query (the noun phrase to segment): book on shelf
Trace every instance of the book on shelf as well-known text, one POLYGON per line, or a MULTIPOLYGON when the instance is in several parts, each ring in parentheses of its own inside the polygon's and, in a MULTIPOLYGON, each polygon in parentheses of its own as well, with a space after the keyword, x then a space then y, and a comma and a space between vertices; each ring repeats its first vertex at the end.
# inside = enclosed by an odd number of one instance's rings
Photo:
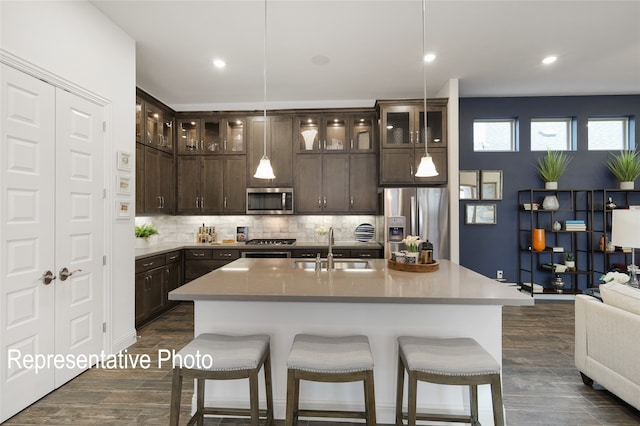
MULTIPOLYGON (((533 293, 543 293, 544 288, 540 285, 535 283, 533 283, 533 293)), ((530 283, 522 283, 521 286, 522 288, 528 290, 526 291, 531 291, 531 288, 532 284, 530 283)))
POLYGON ((564 252, 564 248, 562 247, 554 247, 556 246, 552 247, 552 251, 555 252, 564 252))
POLYGON ((583 220, 565 220, 565 224, 585 224, 585 221, 583 220))

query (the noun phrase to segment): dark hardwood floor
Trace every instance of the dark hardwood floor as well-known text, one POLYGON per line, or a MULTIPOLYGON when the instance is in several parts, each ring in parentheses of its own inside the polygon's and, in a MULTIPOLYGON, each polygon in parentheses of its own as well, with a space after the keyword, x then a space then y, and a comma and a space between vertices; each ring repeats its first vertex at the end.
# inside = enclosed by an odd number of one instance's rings
MULTIPOLYGON (((505 307, 503 313, 503 368, 504 398, 508 426, 545 425, 604 425, 609 426, 640 425, 640 412, 601 388, 590 388, 583 384, 573 362, 574 338, 574 315, 572 302, 537 301, 535 307, 505 307)), ((6 425, 54 424, 59 425, 167 425, 168 421, 171 380, 171 366, 167 365, 161 369, 89 370, 45 397, 7 421, 6 425)), ((139 330, 139 341, 127 351, 132 354, 148 353, 155 360, 158 349, 179 349, 193 338, 193 311, 190 303, 184 303, 139 330)), ((182 425, 188 417, 193 387, 185 384, 183 394, 182 425)), ((229 420, 207 419, 206 425, 247 425, 248 423, 229 420)), ((302 426, 329 423, 300 421, 302 426)))

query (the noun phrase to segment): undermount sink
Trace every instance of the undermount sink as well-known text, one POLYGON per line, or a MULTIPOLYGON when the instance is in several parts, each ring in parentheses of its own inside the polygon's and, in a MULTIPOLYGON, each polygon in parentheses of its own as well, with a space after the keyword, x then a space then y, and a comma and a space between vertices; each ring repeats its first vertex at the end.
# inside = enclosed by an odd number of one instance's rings
MULTIPOLYGON (((345 271, 352 270, 370 270, 372 269, 368 260, 357 260, 335 259, 334 262, 334 266, 335 270, 341 270, 345 271)), ((291 267, 292 269, 315 270, 316 262, 311 260, 297 260, 292 263, 291 267)), ((321 270, 327 270, 327 259, 321 259, 321 270)))

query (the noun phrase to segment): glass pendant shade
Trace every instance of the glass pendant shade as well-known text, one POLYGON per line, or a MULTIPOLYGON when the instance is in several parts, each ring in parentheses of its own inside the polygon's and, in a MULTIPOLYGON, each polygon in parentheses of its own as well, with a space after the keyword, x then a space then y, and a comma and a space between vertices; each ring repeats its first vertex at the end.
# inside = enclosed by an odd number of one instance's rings
POLYGON ((434 164, 432 156, 427 153, 425 153, 421 160, 417 171, 415 175, 417 177, 431 177, 438 176, 439 174, 434 164))
POLYGON ((265 154, 261 159, 258 166, 255 175, 254 173, 254 178, 265 179, 276 179, 269 159, 265 154))

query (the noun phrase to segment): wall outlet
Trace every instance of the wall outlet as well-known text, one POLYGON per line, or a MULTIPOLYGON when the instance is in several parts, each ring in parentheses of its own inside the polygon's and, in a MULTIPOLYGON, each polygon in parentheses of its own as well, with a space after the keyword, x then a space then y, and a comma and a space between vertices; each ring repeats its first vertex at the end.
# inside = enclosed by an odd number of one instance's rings
POLYGON ((503 270, 497 270, 497 271, 496 275, 497 279, 503 279, 503 270))

